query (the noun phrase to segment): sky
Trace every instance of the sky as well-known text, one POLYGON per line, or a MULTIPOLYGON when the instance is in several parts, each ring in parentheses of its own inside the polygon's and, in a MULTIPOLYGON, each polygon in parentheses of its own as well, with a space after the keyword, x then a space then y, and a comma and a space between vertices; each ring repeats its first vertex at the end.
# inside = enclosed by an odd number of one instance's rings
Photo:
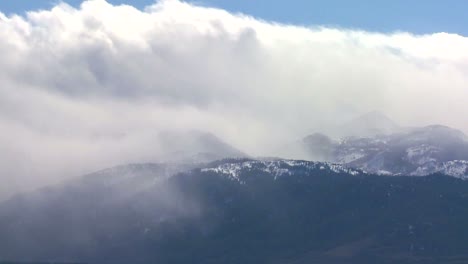
MULTIPOLYGON (((188 3, 175 0, 160 1, 142 9, 96 0, 90 0, 77 7, 64 4, 45 4, 42 11, 23 12, 38 9, 31 6, 11 6, 12 2, 23 3, 27 1, 1 1, 0 9, 0 132, 0 196, 74 177, 100 169, 125 163, 156 162, 165 155, 157 136, 160 131, 207 131, 250 155, 272 156, 272 148, 318 131, 344 123, 360 115, 374 110, 382 112, 403 126, 446 125, 468 133, 468 38, 456 30, 457 23, 441 22, 425 15, 418 21, 432 21, 434 28, 423 22, 418 29, 395 24, 379 26, 379 19, 362 13, 369 21, 360 26, 347 21, 362 11, 340 10, 346 16, 335 22, 332 15, 316 21, 300 17, 303 11, 297 13, 298 18, 281 17, 280 7, 272 3, 271 13, 262 13, 261 3, 233 6, 227 2, 188 3), (11 10, 21 14, 11 16, 11 10)), ((448 21, 455 21, 461 8, 448 9, 431 5, 448 21)), ((294 9, 285 9, 284 13, 294 13, 294 9)), ((398 23, 408 24, 408 18, 402 20, 398 23)))
MULTIPOLYGON (((323 1, 311 0, 275 1, 267 0, 201 0, 199 1, 186 1, 199 5, 222 8, 231 12, 238 12, 250 15, 264 20, 303 25, 322 25, 347 28, 361 29, 369 31, 384 32, 405 31, 420 34, 424 34, 436 32, 444 32, 455 33, 468 36, 468 28, 466 24, 465 14, 468 9, 468 2, 464 0, 448 0, 444 1, 434 0, 417 0, 411 1, 403 0, 385 1, 363 0, 350 1, 334 0, 323 1)), ((39 0, 31 1, 21 0, 19 1, 0 1, 0 10, 4 13, 22 13, 32 10, 49 8, 59 1, 39 0)), ((117 4, 128 4, 141 9, 154 3, 154 0, 111 0, 110 3, 117 4)), ((76 7, 84 0, 69 0, 65 2, 76 7)))

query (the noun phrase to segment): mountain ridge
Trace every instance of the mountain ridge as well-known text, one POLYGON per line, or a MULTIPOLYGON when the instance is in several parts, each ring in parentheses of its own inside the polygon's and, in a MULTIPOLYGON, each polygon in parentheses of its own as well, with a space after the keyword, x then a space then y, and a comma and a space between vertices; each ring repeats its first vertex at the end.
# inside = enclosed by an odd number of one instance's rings
POLYGON ((166 178, 160 165, 120 167, 95 174, 97 178, 114 176, 120 179, 119 170, 126 176, 131 168, 137 171, 124 186, 129 189, 125 196, 120 193, 122 186, 101 181, 75 181, 69 184, 52 187, 32 196, 24 195, 0 204, 0 260, 9 259, 24 261, 42 260, 99 263, 242 263, 349 263, 456 263, 455 257, 461 261, 468 260, 466 228, 464 224, 468 219, 467 181, 441 175, 422 177, 392 176, 378 176, 328 163, 275 159, 225 159, 179 172, 166 178), (146 182, 149 177, 159 179, 143 190, 131 182, 146 182), (154 169, 154 173, 149 175, 145 169, 154 169))
MULTIPOLYGON (((451 173, 455 171, 463 171, 465 166, 463 161, 468 161, 468 138, 462 131, 441 125, 431 125, 422 127, 404 128, 397 126, 389 119, 381 114, 376 112, 357 119, 386 124, 390 123, 390 127, 397 128, 394 132, 382 133, 363 133, 358 136, 347 136, 336 140, 322 133, 315 133, 305 137, 290 148, 300 153, 293 158, 298 158, 338 163, 354 168, 358 168, 372 173, 381 174, 406 175, 422 176, 440 172, 456 176, 468 177, 468 171, 451 173), (378 120, 383 118, 383 122, 378 120)), ((368 127, 373 127, 374 125, 368 123, 368 127)))

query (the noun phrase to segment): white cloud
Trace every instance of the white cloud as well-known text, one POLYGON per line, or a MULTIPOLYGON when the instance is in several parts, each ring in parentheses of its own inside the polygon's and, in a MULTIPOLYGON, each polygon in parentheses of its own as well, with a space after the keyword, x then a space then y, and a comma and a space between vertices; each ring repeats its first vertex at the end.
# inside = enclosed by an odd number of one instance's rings
POLYGON ((217 9, 196 6, 173 0, 162 1, 141 11, 129 6, 114 6, 101 0, 83 2, 79 10, 62 3, 50 10, 28 13, 26 17, 0 15, 0 146, 0 185, 5 187, 0 192, 27 187, 120 163, 155 160, 158 155, 154 134, 159 129, 197 129, 211 131, 238 147, 252 154, 267 154, 270 146, 284 140, 297 138, 311 132, 371 110, 381 110, 404 125, 441 123, 468 131, 468 38, 452 34, 415 35, 408 33, 383 34, 341 29, 317 27, 306 28, 267 22, 217 9))

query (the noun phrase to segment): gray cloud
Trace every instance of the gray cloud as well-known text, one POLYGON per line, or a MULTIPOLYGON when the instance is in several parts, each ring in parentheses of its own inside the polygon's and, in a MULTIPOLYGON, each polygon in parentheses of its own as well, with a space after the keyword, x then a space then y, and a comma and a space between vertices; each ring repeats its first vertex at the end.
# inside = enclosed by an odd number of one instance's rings
POLYGON ((154 161, 161 157, 155 135, 161 129, 187 130, 192 129, 211 131, 235 146, 254 155, 268 155, 274 145, 347 120, 366 111, 380 110, 404 125, 444 124, 468 131, 467 113, 468 83, 468 38, 453 34, 414 35, 402 32, 383 34, 352 30, 317 27, 307 28, 266 22, 216 9, 195 6, 173 0, 160 1, 142 12, 130 6, 114 6, 101 0, 85 1, 78 10, 61 3, 50 10, 28 13, 26 17, 0 15, 0 130, 0 161, 0 193, 9 193, 109 166, 127 162, 154 161))

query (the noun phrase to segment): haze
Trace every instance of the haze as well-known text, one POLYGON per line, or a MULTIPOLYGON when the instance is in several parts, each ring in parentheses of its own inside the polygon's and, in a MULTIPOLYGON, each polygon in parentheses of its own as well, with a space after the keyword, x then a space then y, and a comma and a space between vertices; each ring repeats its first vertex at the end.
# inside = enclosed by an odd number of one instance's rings
POLYGON ((114 6, 102 0, 85 1, 78 10, 62 3, 49 10, 28 13, 25 17, 0 15, 0 187, 0 196, 58 181, 106 167, 133 162, 155 162, 164 157, 160 150, 157 135, 159 131, 181 131, 196 130, 212 132, 230 144, 251 155, 270 155, 275 147, 313 132, 345 122, 363 113, 376 110, 383 112, 403 126, 443 124, 468 132, 467 112, 468 82, 468 37, 438 32, 427 35, 416 35, 406 32, 386 34, 356 30, 315 26, 303 27, 259 20, 249 16, 172 0, 160 1, 142 11, 129 6, 114 6))

